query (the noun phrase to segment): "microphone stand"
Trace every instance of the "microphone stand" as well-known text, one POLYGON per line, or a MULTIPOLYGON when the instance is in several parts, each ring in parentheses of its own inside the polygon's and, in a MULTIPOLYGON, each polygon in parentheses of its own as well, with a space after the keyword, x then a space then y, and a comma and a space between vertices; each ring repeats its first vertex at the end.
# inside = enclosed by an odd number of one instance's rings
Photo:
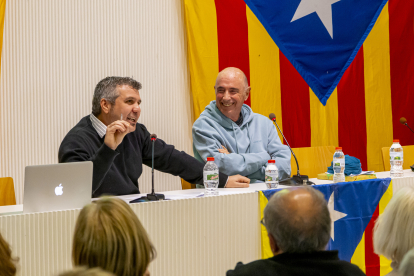
POLYGON ((410 129, 410 131, 414 133, 414 132, 408 125, 406 121, 404 124, 406 126, 410 129))
MULTIPOLYGON (((410 131, 414 133, 414 132, 409 126, 406 121, 406 119, 404 123, 402 123, 402 124, 406 126, 410 129, 410 131)), ((413 172, 414 172, 414 165, 411 165, 410 167, 413 172)), ((401 119, 404 119, 402 118, 401 117, 400 121, 401 122, 401 119)))
POLYGON ((276 118, 271 118, 272 121, 276 126, 290 150, 294 158, 297 165, 297 175, 294 175, 290 178, 284 179, 279 181, 279 184, 283 185, 292 186, 313 185, 314 183, 309 181, 309 177, 306 175, 301 175, 300 173, 298 161, 295 154, 294 153, 285 137, 279 127, 276 121, 276 118))
POLYGON ((147 197, 146 197, 148 201, 155 201, 164 200, 165 198, 164 194, 156 194, 154 190, 154 148, 156 137, 155 133, 151 135, 152 147, 152 190, 151 194, 147 194, 147 197))

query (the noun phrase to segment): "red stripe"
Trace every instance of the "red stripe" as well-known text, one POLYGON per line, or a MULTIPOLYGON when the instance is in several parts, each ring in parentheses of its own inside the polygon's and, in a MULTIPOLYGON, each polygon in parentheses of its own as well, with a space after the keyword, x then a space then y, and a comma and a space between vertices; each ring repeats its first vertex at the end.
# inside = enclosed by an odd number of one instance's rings
MULTIPOLYGON (((414 136, 407 127, 399 123, 400 117, 406 117, 409 126, 414 127, 414 114, 413 110, 414 100, 414 13, 414 1, 400 0, 389 0, 389 17, 390 47, 390 66, 392 99, 393 133, 395 139, 399 139, 402 145, 414 145, 414 136)), ((393 143, 390 140, 390 145, 393 143)))
POLYGON ((353 62, 347 69, 337 87, 338 97, 338 136, 339 144, 343 149, 344 153, 358 158, 361 162, 362 170, 367 170, 367 145, 366 126, 365 103, 364 74, 364 68, 363 47, 361 47, 353 62))
POLYGON ((281 90, 282 121, 284 134, 291 147, 311 147, 311 133, 310 110, 309 87, 287 58, 280 51, 280 68, 281 90))
POLYGON ((375 223, 379 215, 379 204, 378 204, 374 213, 372 216, 370 221, 367 226, 365 230, 365 257, 366 275, 369 276, 379 276, 380 274, 380 259, 378 255, 374 253, 373 242, 373 231, 375 223))
MULTIPOLYGON (((215 0, 217 19, 218 48, 219 62, 219 71, 220 71, 228 67, 236 67, 242 70, 245 74, 250 84, 249 46, 248 48, 248 29, 246 11, 246 3, 242 0, 215 0)), ((250 106, 250 95, 244 103, 250 106)))

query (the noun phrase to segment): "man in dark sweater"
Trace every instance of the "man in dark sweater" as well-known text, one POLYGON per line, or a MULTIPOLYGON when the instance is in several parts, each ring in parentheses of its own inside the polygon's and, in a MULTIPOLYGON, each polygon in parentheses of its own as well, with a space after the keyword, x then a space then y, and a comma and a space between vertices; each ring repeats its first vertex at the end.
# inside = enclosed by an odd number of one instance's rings
MULTIPOLYGON (((140 107, 141 99, 139 93, 140 83, 130 78, 120 77, 107 77, 99 82, 95 88, 92 106, 92 114, 85 117, 73 128, 69 132, 63 140, 59 149, 59 163, 83 161, 93 161, 93 175, 92 196, 97 197, 103 194, 120 195, 140 193, 138 179, 142 173, 142 163, 151 167, 152 149, 152 143, 149 133, 144 125, 137 123, 141 111, 140 107)), ((178 150, 158 138, 155 142, 154 161, 155 169, 178 176, 191 183, 203 184, 203 169, 204 165, 184 152, 178 150)), ((219 181, 219 187, 249 187, 249 179, 239 175, 229 177, 224 174, 220 174, 219 181)))
POLYGON ((238 263, 235 269, 227 271, 227 276, 246 276, 250 275, 271 276, 321 275, 354 276, 365 275, 357 266, 345 261, 339 260, 338 255, 338 251, 324 251, 330 239, 331 221, 326 202, 322 193, 315 189, 310 187, 301 187, 289 190, 283 190, 275 194, 269 201, 264 211, 264 218, 262 222, 266 228, 268 233, 270 247, 274 256, 268 259, 260 260, 249 263, 245 265, 238 263))

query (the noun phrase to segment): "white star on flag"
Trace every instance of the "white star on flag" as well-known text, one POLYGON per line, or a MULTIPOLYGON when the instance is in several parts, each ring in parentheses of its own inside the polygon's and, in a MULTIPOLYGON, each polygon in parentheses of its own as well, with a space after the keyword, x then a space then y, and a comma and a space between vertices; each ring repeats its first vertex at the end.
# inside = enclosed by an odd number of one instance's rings
POLYGON ((332 192, 328 202, 328 209, 330 214, 331 222, 331 237, 333 241, 334 239, 334 222, 346 216, 347 216, 347 214, 334 210, 334 192, 332 192))
POLYGON ((314 12, 316 12, 332 39, 333 37, 332 14, 332 9, 331 5, 341 0, 301 0, 301 1, 291 21, 292 22, 303 17, 308 15, 314 12))

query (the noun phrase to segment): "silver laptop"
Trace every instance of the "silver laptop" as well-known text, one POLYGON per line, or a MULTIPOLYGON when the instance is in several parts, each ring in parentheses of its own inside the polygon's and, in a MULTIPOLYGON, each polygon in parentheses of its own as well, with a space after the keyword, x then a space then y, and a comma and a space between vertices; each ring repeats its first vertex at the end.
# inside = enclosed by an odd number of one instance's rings
POLYGON ((25 169, 24 197, 23 208, 23 213, 27 213, 51 211, 81 208, 85 205, 91 202, 92 186, 93 164, 90 160, 85 162, 63 163, 50 165, 28 166, 25 169))

